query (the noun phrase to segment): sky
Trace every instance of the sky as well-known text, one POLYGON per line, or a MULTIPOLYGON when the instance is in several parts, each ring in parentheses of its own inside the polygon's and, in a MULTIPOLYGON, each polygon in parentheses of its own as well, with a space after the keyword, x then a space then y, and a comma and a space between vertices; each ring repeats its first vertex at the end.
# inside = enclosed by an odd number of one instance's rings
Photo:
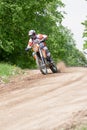
POLYGON ((64 11, 68 14, 65 15, 65 19, 63 21, 63 25, 68 27, 74 35, 74 40, 75 38, 77 48, 82 51, 83 47, 84 39, 83 40, 82 35, 84 30, 84 26, 80 23, 85 22, 83 21, 87 19, 87 1, 85 0, 62 0, 62 1, 65 5, 64 11))

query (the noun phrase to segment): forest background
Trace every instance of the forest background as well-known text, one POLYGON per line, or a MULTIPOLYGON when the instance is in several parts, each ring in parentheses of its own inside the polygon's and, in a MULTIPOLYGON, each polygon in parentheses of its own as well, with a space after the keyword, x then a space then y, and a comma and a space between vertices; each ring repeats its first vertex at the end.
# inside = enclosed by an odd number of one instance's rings
MULTIPOLYGON (((72 33, 68 28, 63 26, 62 23, 65 16, 66 12, 62 11, 62 9, 65 6, 62 0, 31 0, 33 1, 27 0, 13 0, 1 0, 0 5, 0 62, 3 62, 18 66, 22 68, 34 68, 35 66, 35 62, 33 58, 32 57, 32 51, 31 51, 27 53, 26 54, 25 49, 28 43, 29 38, 28 33, 28 31, 32 29, 36 30, 36 33, 40 33, 48 35, 47 44, 53 58, 56 62, 63 61, 64 61, 66 65, 71 66, 85 66, 87 63, 87 61, 84 55, 81 51, 76 48, 76 43, 72 33)), ((83 33, 83 37, 87 38, 87 20, 86 20, 82 23, 84 27, 85 25, 85 29, 83 33)), ((85 40, 84 43, 83 49, 87 49, 87 40, 85 40)))

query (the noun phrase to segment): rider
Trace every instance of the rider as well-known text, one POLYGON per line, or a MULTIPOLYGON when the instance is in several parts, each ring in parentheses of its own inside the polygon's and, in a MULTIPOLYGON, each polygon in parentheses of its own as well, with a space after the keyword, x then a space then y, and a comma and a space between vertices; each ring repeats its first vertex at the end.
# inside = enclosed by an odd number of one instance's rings
MULTIPOLYGON (((28 33, 28 34, 30 37, 27 47, 25 50, 28 51, 30 48, 31 50, 32 45, 36 43, 35 42, 37 39, 39 42, 40 48, 45 52, 45 56, 44 59, 45 57, 48 61, 52 62, 51 58, 50 53, 46 45, 45 40, 47 39, 47 35, 40 34, 36 34, 35 30, 30 30, 28 33)), ((36 53, 33 53, 33 57, 35 54, 36 53)))

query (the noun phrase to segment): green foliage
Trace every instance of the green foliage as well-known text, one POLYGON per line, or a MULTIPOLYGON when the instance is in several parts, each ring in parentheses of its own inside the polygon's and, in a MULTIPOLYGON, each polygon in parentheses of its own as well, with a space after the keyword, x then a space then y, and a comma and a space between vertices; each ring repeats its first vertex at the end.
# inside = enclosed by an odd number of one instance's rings
POLYGON ((14 65, 14 66, 10 64, 6 63, 0 63, 0 79, 2 79, 2 80, 7 82, 9 77, 13 75, 16 75, 22 73, 23 71, 19 68, 14 65))
POLYGON ((0 5, 0 61, 4 61, 12 63, 17 65, 23 68, 27 68, 25 67, 31 68, 35 67, 35 62, 32 57, 32 52, 27 53, 25 52, 25 48, 27 45, 29 37, 28 36, 28 32, 31 28, 32 29, 36 30, 37 33, 47 34, 48 35, 48 39, 47 43, 49 50, 50 50, 55 61, 60 60, 64 60, 67 64, 72 65, 73 63, 73 65, 77 64, 75 63, 78 58, 79 57, 81 56, 82 58, 82 55, 80 55, 78 50, 76 50, 75 41, 73 40, 73 36, 70 30, 69 30, 65 27, 62 26, 62 21, 64 17, 63 14, 65 13, 59 10, 63 7, 64 7, 64 5, 61 0, 31 0, 33 1, 27 0, 14 0, 16 1, 8 0, 1 0, 0 5), (78 52, 78 57, 77 56, 73 56, 75 52, 78 52), (71 59, 71 63, 70 61, 71 59))
POLYGON ((83 49, 87 49, 87 20, 86 20, 81 24, 83 24, 85 28, 83 34, 83 38, 85 38, 84 42, 83 49))
POLYGON ((78 126, 77 124, 76 128, 72 129, 73 130, 87 130, 87 124, 82 123, 84 124, 82 126, 82 124, 78 126))

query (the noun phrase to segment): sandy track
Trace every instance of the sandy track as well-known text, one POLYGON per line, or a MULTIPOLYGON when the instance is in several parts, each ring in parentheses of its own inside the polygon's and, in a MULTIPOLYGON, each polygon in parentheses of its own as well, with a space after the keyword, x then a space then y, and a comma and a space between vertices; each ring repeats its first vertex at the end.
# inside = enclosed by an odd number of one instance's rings
POLYGON ((7 84, 2 84, 0 87, 0 130, 62 130, 63 127, 64 129, 65 130, 69 130, 75 126, 75 125, 79 125, 81 123, 86 123, 87 125, 87 68, 81 68, 77 67, 79 68, 71 68, 67 69, 67 71, 63 73, 53 74, 49 74, 45 76, 42 75, 36 70, 28 72, 24 75, 15 78, 11 80, 11 82, 7 84))

